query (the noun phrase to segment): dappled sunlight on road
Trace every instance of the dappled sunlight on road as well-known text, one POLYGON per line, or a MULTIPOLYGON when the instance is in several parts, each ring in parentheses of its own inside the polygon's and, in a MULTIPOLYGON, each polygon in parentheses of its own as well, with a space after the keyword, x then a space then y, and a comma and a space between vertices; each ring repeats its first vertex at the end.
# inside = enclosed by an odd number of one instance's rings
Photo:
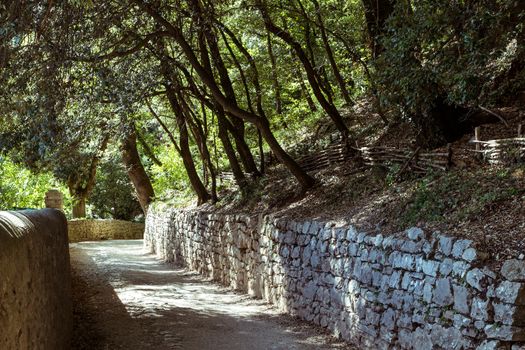
POLYGON ((72 261, 92 286, 101 285, 106 286, 89 298, 89 302, 95 304, 92 309, 97 311, 96 318, 100 319, 113 347, 122 348, 133 346, 138 349, 175 349, 318 349, 345 348, 344 343, 338 343, 322 332, 303 323, 279 314, 262 301, 222 288, 192 272, 160 262, 154 256, 143 251, 141 240, 88 242, 71 244, 72 261), (110 325, 119 324, 118 329, 110 325), (111 313, 107 310, 120 310, 111 313), (109 319, 103 317, 107 312, 109 319), (104 294, 113 294, 113 298, 104 294))

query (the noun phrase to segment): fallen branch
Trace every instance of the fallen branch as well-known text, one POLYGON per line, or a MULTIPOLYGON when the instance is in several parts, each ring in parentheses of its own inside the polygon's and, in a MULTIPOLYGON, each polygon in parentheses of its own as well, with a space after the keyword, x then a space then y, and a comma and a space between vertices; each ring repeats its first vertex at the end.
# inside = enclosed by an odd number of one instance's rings
POLYGON ((407 160, 396 174, 394 178, 397 180, 397 179, 406 169, 409 165, 412 160, 417 156, 421 149, 421 147, 418 147, 413 153, 411 157, 407 160))
POLYGON ((489 109, 482 106, 478 106, 481 110, 485 111, 485 112, 497 117, 499 119, 504 123, 506 127, 509 127, 509 125, 507 121, 500 115, 490 110, 489 109))

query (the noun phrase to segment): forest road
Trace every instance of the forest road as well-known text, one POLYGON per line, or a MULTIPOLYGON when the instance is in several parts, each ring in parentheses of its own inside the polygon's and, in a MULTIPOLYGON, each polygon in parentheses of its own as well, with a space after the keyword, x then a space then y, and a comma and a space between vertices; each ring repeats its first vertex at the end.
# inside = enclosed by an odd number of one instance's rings
POLYGON ((221 287, 195 273, 160 262, 153 255, 144 253, 141 240, 109 241, 76 243, 70 245, 73 280, 75 327, 72 349, 121 349, 132 350, 151 349, 224 350, 251 349, 351 349, 344 342, 336 340, 318 328, 285 315, 280 314, 263 302, 221 287))

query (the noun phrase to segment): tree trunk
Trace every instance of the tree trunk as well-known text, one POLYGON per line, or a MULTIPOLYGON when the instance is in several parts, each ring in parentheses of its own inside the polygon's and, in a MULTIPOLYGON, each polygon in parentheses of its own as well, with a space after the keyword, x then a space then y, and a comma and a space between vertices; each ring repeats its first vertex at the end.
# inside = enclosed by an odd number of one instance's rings
POLYGON ((384 30, 386 21, 393 12, 394 10, 395 0, 362 0, 364 8, 366 22, 370 39, 370 47, 373 57, 377 58, 384 49, 380 42, 380 37, 384 30))
POLYGON ((79 171, 71 173, 68 177, 67 183, 70 194, 74 198, 73 209, 73 218, 86 217, 86 202, 90 195, 96 183, 96 174, 98 165, 106 149, 109 142, 109 135, 105 135, 102 140, 97 151, 91 159, 87 172, 83 170, 82 166, 79 167, 79 171))
POLYGON ((187 115, 193 117, 187 119, 188 125, 189 125, 200 152, 203 164, 203 168, 208 170, 211 182, 211 199, 213 203, 216 203, 218 199, 217 195, 216 180, 216 171, 214 167, 212 162, 210 153, 207 144, 206 135, 201 123, 196 114, 192 111, 190 107, 187 103, 183 96, 179 95, 179 99, 181 102, 181 104, 187 115))
POLYGON ((316 61, 316 56, 314 52, 318 52, 315 38, 317 37, 317 33, 312 29, 310 25, 311 21, 309 17, 307 12, 304 7, 301 0, 297 0, 298 5, 305 20, 304 25, 305 37, 305 41, 306 49, 310 57, 310 61, 312 66, 316 74, 317 81, 321 89, 324 93, 328 103, 333 105, 333 91, 331 87, 330 83, 323 65, 318 65, 316 61))
POLYGON ((82 195, 77 197, 73 197, 73 203, 72 214, 73 218, 85 218, 86 216, 86 202, 87 198, 82 195))
POLYGON ((135 3, 166 29, 170 36, 177 42, 186 58, 193 68, 203 83, 208 87, 216 102, 222 106, 224 110, 236 116, 257 126, 271 149, 277 156, 285 160, 283 163, 296 178, 300 184, 305 189, 310 188, 315 184, 315 180, 302 170, 300 166, 284 151, 275 138, 269 126, 268 120, 257 115, 242 109, 236 104, 231 102, 221 91, 214 78, 199 61, 194 50, 185 38, 180 28, 176 27, 168 21, 148 3, 141 0, 132 0, 135 3))
POLYGON ((267 45, 268 53, 270 58, 272 74, 271 73, 273 87, 275 95, 275 106, 277 114, 282 114, 281 88, 279 82, 275 55, 274 55, 270 32, 268 30, 267 35, 267 45))
MULTIPOLYGON (((211 27, 206 22, 206 29, 204 33, 211 55, 213 63, 219 74, 220 82, 227 99, 232 103, 237 105, 237 101, 235 95, 232 83, 218 46, 217 39, 211 27)), ((256 175, 260 175, 251 151, 244 138, 244 123, 241 119, 232 114, 231 123, 227 123, 228 130, 234 138, 237 150, 246 172, 256 175)), ((194 4, 194 8, 198 11, 199 19, 203 21, 200 7, 197 0, 191 0, 194 4)), ((205 46, 201 46, 201 50, 205 50, 205 46)))
POLYGON ((312 187, 316 182, 314 179, 304 172, 304 171, 293 159, 289 154, 285 152, 273 134, 270 128, 269 121, 261 119, 257 125, 257 126, 267 143, 281 163, 288 168, 293 175, 297 178, 302 185, 304 189, 312 187))
POLYGON ((179 132, 179 144, 180 154, 192 187, 198 198, 198 203, 199 205, 204 203, 211 199, 211 197, 201 180, 196 169, 189 143, 189 138, 185 114, 178 100, 172 84, 168 83, 166 86, 166 95, 176 119, 179 132))
POLYGON ((158 159, 140 132, 136 132, 138 142, 139 142, 146 156, 158 166, 162 166, 162 162, 158 159))
POLYGON ((324 24, 320 6, 318 0, 312 0, 315 8, 315 11, 321 34, 322 41, 329 61, 336 80, 338 84, 343 98, 348 105, 353 105, 353 102, 346 87, 346 85, 338 67, 331 47, 328 38, 324 24))
POLYGON ((121 149, 123 163, 126 167, 128 175, 135 189, 138 199, 138 200, 145 215, 147 214, 148 207, 154 197, 154 191, 150 179, 143 166, 137 148, 137 143, 134 125, 130 125, 130 130, 122 142, 121 149))
POLYGON ((320 85, 321 79, 315 70, 302 47, 290 34, 274 24, 269 15, 265 6, 261 0, 257 0, 257 5, 263 17, 267 30, 283 40, 285 42, 292 48, 303 65, 307 75, 308 80, 317 99, 325 111, 332 120, 337 128, 345 139, 348 137, 349 131, 336 107, 327 100, 323 94, 322 89, 320 85))
MULTIPOLYGON (((228 134, 228 126, 229 122, 225 114, 223 106, 216 99, 212 106, 217 117, 218 134, 231 167, 236 183, 242 191, 247 187, 248 183, 239 163, 235 151, 228 134)), ((199 32, 199 45, 202 67, 204 73, 213 78, 213 72, 208 52, 202 32, 199 32)), ((204 98, 200 101, 204 101, 204 98)))
POLYGON ((262 135, 260 130, 259 129, 257 130, 258 134, 258 143, 260 159, 260 170, 261 174, 265 174, 266 169, 265 168, 265 158, 263 144, 263 140, 262 135))
MULTIPOLYGON (((302 72, 294 66, 295 74, 298 79, 299 84, 301 89, 301 94, 305 100, 306 100, 309 107, 312 112, 317 112, 317 107, 311 96, 305 83, 304 84, 303 76, 302 72)), ((290 52, 292 59, 295 63, 295 58, 293 52, 290 52)))
POLYGON ((232 144, 230 138, 229 140, 228 131, 226 125, 227 121, 221 106, 218 106, 217 116, 218 122, 218 135, 228 159, 235 179, 237 184, 242 191, 247 187, 248 183, 239 163, 232 144))

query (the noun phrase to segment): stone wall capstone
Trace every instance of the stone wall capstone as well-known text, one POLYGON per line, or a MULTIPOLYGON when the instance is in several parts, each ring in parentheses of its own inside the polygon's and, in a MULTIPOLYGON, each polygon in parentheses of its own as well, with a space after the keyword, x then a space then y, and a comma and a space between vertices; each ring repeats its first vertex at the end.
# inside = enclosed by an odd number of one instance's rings
POLYGON ((63 210, 63 196, 61 192, 59 190, 55 189, 50 189, 52 190, 47 191, 45 195, 44 201, 46 209, 47 208, 52 208, 54 209, 63 210))
POLYGON ((214 279, 222 284, 264 299, 285 312, 329 329, 335 335, 366 348, 375 349, 525 349, 525 262, 521 260, 506 260, 501 269, 492 269, 484 262, 482 253, 473 247, 473 241, 450 237, 439 232, 427 233, 418 228, 411 228, 398 234, 388 235, 359 231, 353 226, 313 220, 296 221, 292 219, 265 216, 229 215, 171 209, 155 205, 150 208, 147 218, 144 242, 146 248, 164 260, 177 263, 214 279))
POLYGON ((81 219, 76 219, 68 221, 68 230, 69 242, 92 241, 115 239, 142 239, 145 225, 140 223, 118 220, 81 219))
POLYGON ((0 349, 12 350, 25 349, 60 350, 69 349, 72 326, 71 280, 67 234, 67 222, 63 213, 57 210, 46 209, 37 211, 0 212, 0 349))

